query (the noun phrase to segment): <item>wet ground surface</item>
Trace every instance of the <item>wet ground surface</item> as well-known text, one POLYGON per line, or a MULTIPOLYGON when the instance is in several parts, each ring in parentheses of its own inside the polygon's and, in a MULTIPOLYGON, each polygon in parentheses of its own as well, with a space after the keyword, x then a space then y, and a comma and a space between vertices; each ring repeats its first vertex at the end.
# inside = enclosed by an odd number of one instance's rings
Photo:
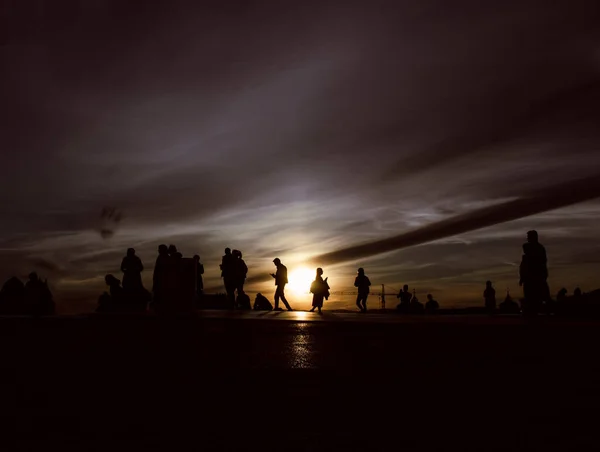
POLYGON ((45 319, 0 318, 2 441, 25 449, 122 450, 135 448, 157 450, 386 450, 393 449, 421 450, 597 450, 600 443, 597 431, 600 371, 598 356, 600 324, 546 319, 527 325, 519 318, 459 317, 420 318, 354 314, 268 313, 227 313, 214 311, 194 318, 170 319, 127 317, 80 317, 45 319))

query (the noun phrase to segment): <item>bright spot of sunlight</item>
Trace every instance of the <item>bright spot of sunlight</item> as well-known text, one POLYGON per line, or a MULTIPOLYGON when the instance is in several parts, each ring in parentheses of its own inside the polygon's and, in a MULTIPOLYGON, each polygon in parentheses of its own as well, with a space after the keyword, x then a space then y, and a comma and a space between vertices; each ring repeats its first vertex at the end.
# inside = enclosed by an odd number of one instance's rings
POLYGON ((288 277, 288 283, 285 289, 289 289, 293 294, 298 295, 303 295, 308 293, 310 289, 310 286, 315 277, 315 272, 306 267, 299 267, 289 272, 288 277))

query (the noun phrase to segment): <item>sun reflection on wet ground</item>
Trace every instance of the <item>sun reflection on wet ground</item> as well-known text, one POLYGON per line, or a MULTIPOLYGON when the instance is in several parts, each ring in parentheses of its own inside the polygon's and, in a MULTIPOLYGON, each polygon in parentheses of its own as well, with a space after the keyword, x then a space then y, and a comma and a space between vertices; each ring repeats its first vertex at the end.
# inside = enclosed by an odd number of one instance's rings
POLYGON ((290 368, 316 368, 316 361, 313 359, 315 351, 313 345, 313 338, 309 331, 309 327, 308 323, 299 323, 295 325, 296 332, 291 338, 291 343, 288 345, 287 350, 288 364, 290 368))

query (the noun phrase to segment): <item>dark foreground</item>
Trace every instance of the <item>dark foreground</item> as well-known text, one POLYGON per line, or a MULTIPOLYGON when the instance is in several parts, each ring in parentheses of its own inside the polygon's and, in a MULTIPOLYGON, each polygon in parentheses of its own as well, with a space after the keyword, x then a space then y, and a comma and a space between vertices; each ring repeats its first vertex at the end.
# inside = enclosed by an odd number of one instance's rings
POLYGON ((365 317, 359 321, 330 314, 317 319, 316 314, 281 315, 271 314, 249 318, 223 318, 214 314, 192 319, 110 318, 0 319, 0 368, 3 451, 10 447, 34 450, 245 450, 599 450, 598 420, 600 368, 598 357, 599 324, 542 319, 535 325, 524 325, 520 319, 457 318, 453 319, 403 319, 380 321, 365 317))

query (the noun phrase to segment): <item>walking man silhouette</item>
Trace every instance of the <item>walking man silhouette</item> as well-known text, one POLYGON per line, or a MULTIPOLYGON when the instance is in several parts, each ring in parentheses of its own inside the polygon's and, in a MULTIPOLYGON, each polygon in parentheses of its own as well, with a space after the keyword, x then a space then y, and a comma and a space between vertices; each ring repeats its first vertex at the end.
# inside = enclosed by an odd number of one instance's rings
POLYGON ((288 311, 294 310, 290 306, 285 297, 284 290, 285 286, 288 282, 287 271, 287 267, 281 263, 280 258, 275 258, 273 262, 277 268, 276 274, 270 274, 275 280, 275 284, 277 288, 274 296, 275 306, 275 311, 283 311, 279 306, 279 302, 280 298, 288 311))
POLYGON ((357 276, 355 279, 354 286, 358 288, 358 294, 356 304, 361 312, 367 312, 367 298, 369 294, 369 288, 371 285, 370 279, 366 276, 363 268, 359 268, 357 272, 357 276))

